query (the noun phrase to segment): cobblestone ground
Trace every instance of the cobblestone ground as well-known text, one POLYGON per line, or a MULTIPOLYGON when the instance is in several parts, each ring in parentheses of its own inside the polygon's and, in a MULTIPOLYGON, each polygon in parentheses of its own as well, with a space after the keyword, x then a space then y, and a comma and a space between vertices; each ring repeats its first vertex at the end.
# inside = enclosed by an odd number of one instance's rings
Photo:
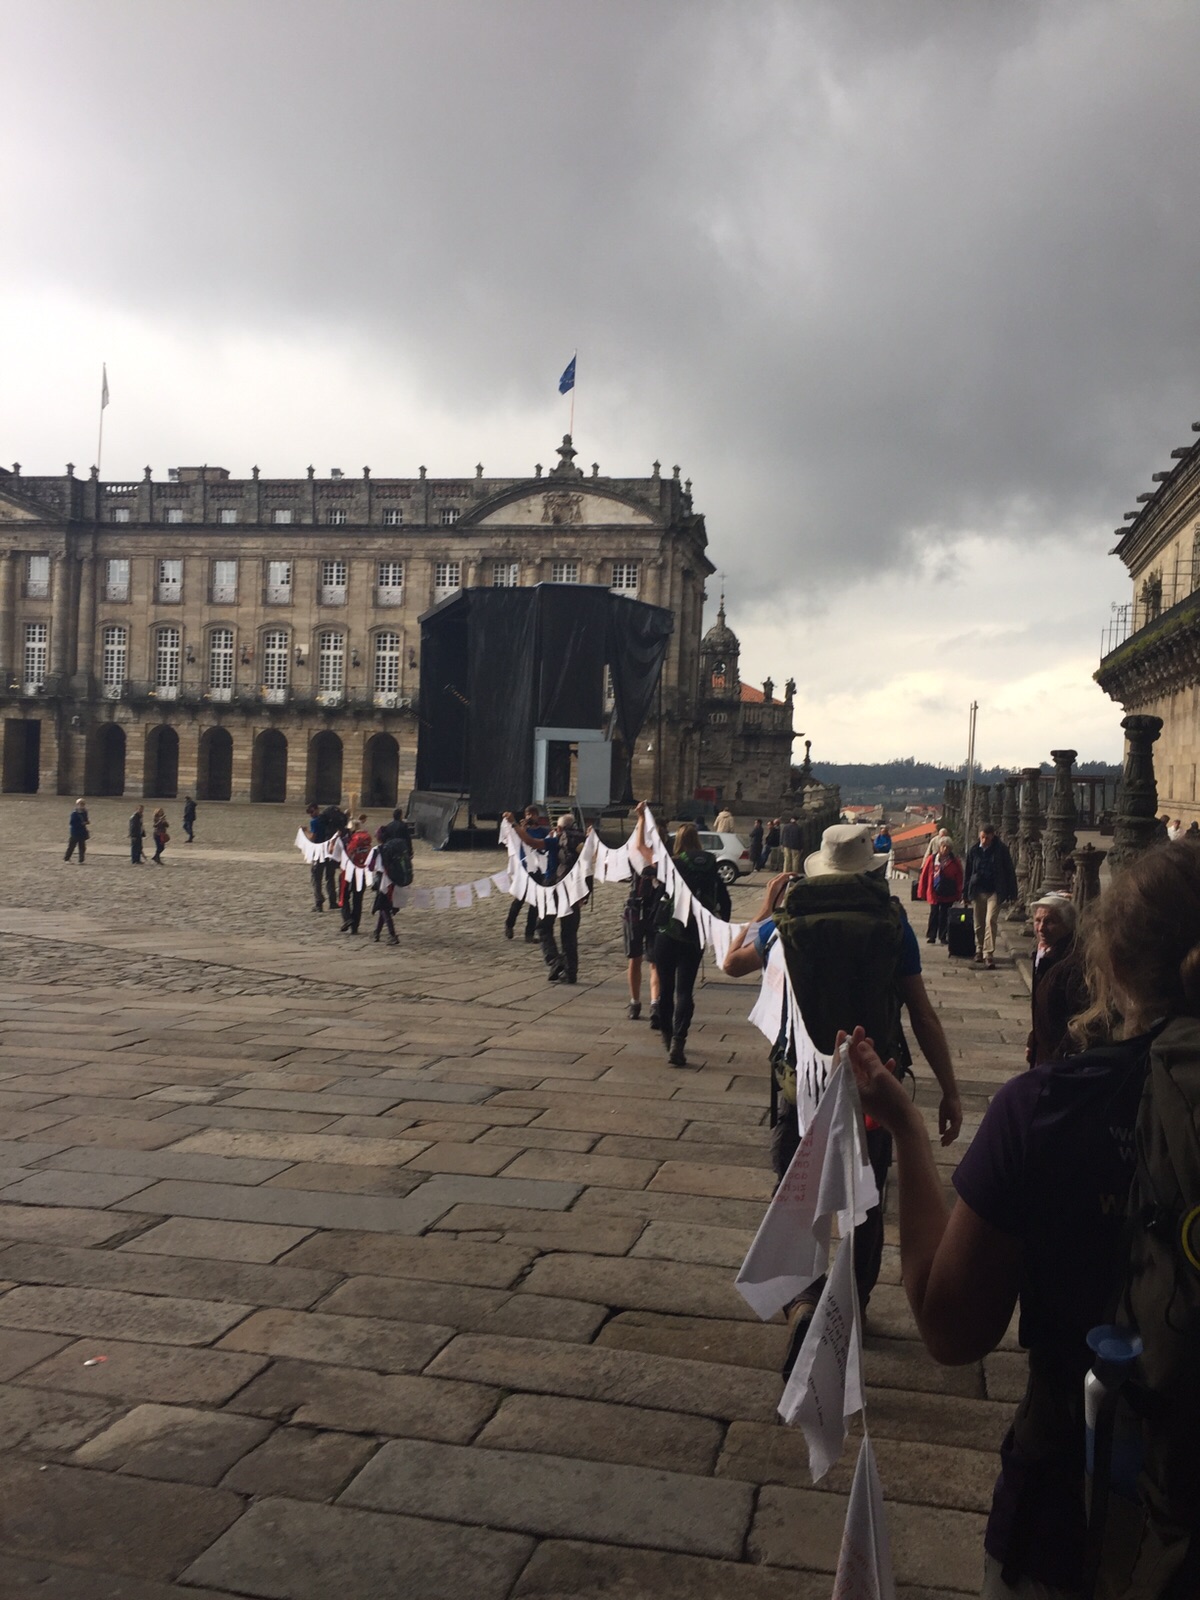
MULTIPOLYGON (((733 1277, 769 1195, 764 1044, 745 1021, 754 987, 709 979, 700 992, 688 1071, 671 1070, 646 1024, 626 1021, 617 889, 603 886, 583 918, 579 985, 549 986, 536 949, 501 938, 504 902, 401 915, 401 949, 339 935, 335 917, 314 914, 290 808, 203 807, 193 847, 176 830, 163 867, 131 868, 124 840, 129 802, 96 801, 87 865, 62 863, 68 800, 3 798, 0 810, 6 889, 0 930, 0 1592, 9 1600, 159 1600, 251 1595, 286 1600, 466 1600, 599 1595, 612 1600, 807 1600, 830 1592, 853 1454, 816 1489, 809 1484, 801 1436, 775 1423, 783 1326, 759 1324, 733 1290, 733 1277)), ((1024 1374, 1015 1342, 977 1366, 938 1369, 917 1343, 890 1246, 867 1324, 870 1401, 902 1600, 974 1593, 996 1450, 1024 1374)), ((926 970, 955 1054, 972 1130, 992 1087, 1021 1065, 1027 990, 1008 962, 992 973, 949 967, 940 949, 926 970)), ((418 882, 459 882, 498 868, 499 857, 419 851, 418 882)), ((735 890, 735 914, 749 915, 762 880, 735 890)), ((919 1101, 932 1117, 937 1098, 926 1070, 919 1101)))

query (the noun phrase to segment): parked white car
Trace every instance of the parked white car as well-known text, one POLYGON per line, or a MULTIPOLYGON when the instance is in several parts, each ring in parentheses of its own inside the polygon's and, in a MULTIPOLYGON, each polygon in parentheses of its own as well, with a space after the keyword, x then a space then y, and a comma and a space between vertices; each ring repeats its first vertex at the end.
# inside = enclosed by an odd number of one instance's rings
POLYGON ((754 864, 751 860, 748 848, 735 833, 703 832, 699 835, 702 847, 717 858, 719 875, 727 885, 734 883, 740 875, 748 875, 754 871, 754 864))

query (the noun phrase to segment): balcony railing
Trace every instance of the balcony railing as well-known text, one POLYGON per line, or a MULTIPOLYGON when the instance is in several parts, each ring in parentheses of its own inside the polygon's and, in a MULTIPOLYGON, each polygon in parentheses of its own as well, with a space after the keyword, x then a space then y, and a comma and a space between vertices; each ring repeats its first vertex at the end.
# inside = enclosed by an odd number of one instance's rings
POLYGON ((323 585, 320 588, 319 599, 320 605, 335 606, 343 606, 346 602, 347 592, 345 586, 335 585, 323 585))
POLYGON ((376 600, 378 605, 382 607, 398 607, 402 605, 404 596, 403 588, 399 586, 379 586, 376 591, 376 600))

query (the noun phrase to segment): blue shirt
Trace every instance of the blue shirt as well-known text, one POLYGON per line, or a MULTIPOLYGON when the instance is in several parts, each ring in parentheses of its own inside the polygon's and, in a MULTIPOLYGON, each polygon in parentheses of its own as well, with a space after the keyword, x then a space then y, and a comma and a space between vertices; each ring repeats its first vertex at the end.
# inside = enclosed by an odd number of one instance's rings
POLYGON ((306 818, 306 826, 312 842, 326 842, 329 836, 328 828, 326 819, 319 814, 306 818))

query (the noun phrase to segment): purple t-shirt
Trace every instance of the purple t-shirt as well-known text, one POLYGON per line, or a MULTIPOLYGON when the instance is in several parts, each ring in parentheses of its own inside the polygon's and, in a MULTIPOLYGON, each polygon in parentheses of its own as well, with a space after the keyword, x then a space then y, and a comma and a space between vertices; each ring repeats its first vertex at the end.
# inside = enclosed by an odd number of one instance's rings
POLYGON ((1081 1578, 1084 1537, 1083 1382, 1091 1358, 1085 1342, 1088 1329, 1110 1319, 1112 1297, 1117 1287, 1124 1216, 1135 1160, 1134 1130, 1153 1033, 1062 1061, 1039 1066, 1008 1081, 997 1093, 952 1180, 961 1199, 987 1224, 1021 1241, 1020 1342, 1030 1353, 1030 1382, 1005 1444, 984 1546, 1012 1573, 1063 1589, 1076 1589, 1081 1578))

